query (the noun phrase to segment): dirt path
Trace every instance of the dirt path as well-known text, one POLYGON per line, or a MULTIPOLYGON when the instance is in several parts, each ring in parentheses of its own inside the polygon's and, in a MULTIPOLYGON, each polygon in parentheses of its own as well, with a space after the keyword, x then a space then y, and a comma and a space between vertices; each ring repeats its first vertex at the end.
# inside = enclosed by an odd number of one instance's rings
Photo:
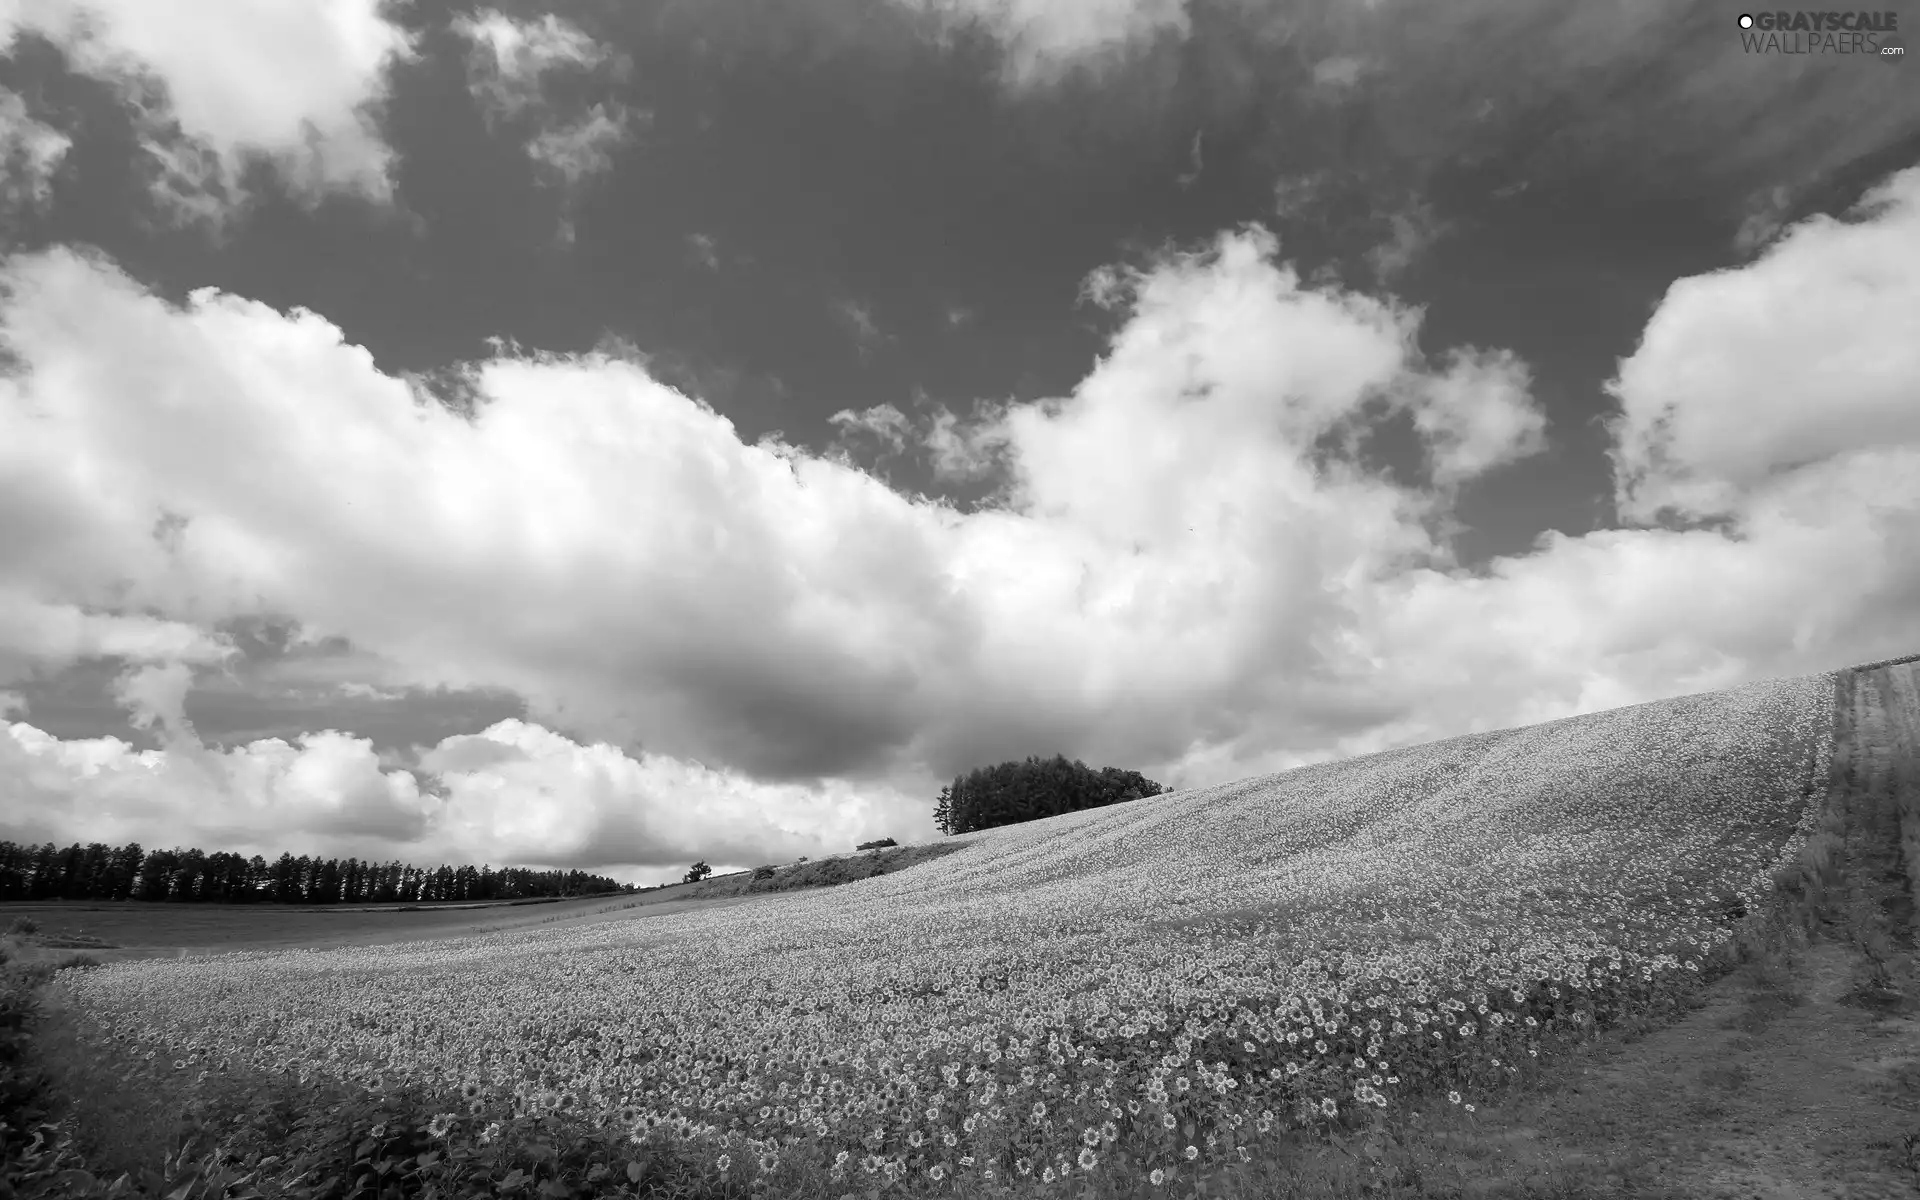
POLYGON ((1671 1028, 1587 1057, 1583 1081, 1549 1100, 1534 1120, 1542 1157, 1589 1164, 1632 1157, 1636 1145, 1646 1150, 1640 1170, 1685 1196, 1776 1199, 1910 1197, 1920 1193, 1902 1138, 1920 1123, 1920 1023, 1909 1013, 1882 1013, 1846 1000, 1863 973, 1864 958, 1846 946, 1821 941, 1783 978, 1732 977, 1710 991, 1706 1004, 1671 1028))
POLYGON ((1378 1194, 1504 1198, 1661 1197, 1677 1200, 1885 1200, 1920 1196, 1920 971, 1916 971, 1912 895, 1900 855, 1896 798, 1920 780, 1919 721, 1912 674, 1885 679, 1879 671, 1843 689, 1834 775, 1850 811, 1843 890, 1806 946, 1773 963, 1745 965, 1696 994, 1685 1016, 1641 1035, 1618 1031, 1564 1054, 1545 1081, 1483 1106, 1474 1117, 1444 1103, 1427 1107, 1395 1157, 1417 1168, 1422 1181, 1414 1190, 1378 1194))

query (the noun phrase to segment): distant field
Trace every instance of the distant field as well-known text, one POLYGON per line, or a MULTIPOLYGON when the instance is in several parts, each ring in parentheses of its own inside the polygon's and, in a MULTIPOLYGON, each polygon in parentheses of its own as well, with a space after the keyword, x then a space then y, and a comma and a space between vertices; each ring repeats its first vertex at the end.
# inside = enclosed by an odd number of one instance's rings
POLYGON ((0 932, 22 916, 36 922, 41 944, 56 947, 68 942, 105 962, 204 955, 237 951, 335 948, 462 937, 505 930, 552 929, 612 919, 663 916, 702 908, 727 907, 757 896, 831 886, 892 872, 962 849, 962 840, 923 847, 893 847, 778 867, 772 878, 756 878, 751 870, 637 894, 614 894, 566 900, 472 902, 435 905, 241 905, 82 901, 0 902, 0 932))
POLYGON ((691 898, 668 891, 635 895, 611 895, 529 904, 473 904, 403 909, 392 906, 312 906, 78 902, 0 903, 0 931, 22 916, 38 925, 40 942, 55 945, 67 939, 98 939, 111 949, 84 948, 102 961, 192 956, 233 951, 347 947, 467 936, 486 931, 560 927, 625 916, 659 915, 739 902, 730 898, 691 898))
MULTIPOLYGON (((223 1061, 377 1088, 410 1081, 444 1094, 449 1123, 552 1113, 723 1142, 762 1160, 844 1151, 891 1178, 943 1179, 985 1169, 1075 1174, 1110 1158, 1143 1173, 1225 1162, 1261 1132, 1308 1128, 1436 1084, 1473 1102, 1566 1032, 1590 1029, 1648 997, 1683 988, 1746 913, 1760 907, 1812 828, 1831 762, 1835 679, 1823 674, 1425 745, 968 835, 932 848, 900 847, 901 872, 842 880, 879 862, 803 864, 841 886, 806 888, 764 903, 672 899, 536 928, 544 913, 497 932, 474 932, 505 915, 413 913, 415 941, 375 936, 374 915, 288 913, 290 943, 346 918, 362 944, 327 954, 246 953, 64 973, 59 984, 77 1016, 169 1059, 223 1061)), ((783 890, 748 874, 708 886, 783 890)))

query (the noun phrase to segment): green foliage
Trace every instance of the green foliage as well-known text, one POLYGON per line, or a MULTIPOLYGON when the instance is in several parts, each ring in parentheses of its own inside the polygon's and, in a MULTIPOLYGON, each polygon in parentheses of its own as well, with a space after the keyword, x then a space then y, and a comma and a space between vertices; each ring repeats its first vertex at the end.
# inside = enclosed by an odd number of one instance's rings
POLYGON ((771 865, 764 865, 754 868, 752 874, 754 880, 764 880, 773 878, 777 871, 777 868, 771 865))
POLYGON ((1056 755, 1051 760, 1032 756, 1023 761, 1010 761, 969 772, 942 789, 935 811, 935 823, 945 834, 956 835, 1159 795, 1166 789, 1134 771, 1110 767, 1093 770, 1083 762, 1056 755))
POLYGON ((889 837, 857 844, 856 849, 861 851, 878 848, 891 847, 897 845, 896 840, 889 837))
POLYGON ((699 882, 712 873, 712 869, 703 861, 695 862, 683 878, 683 882, 690 883, 699 882))

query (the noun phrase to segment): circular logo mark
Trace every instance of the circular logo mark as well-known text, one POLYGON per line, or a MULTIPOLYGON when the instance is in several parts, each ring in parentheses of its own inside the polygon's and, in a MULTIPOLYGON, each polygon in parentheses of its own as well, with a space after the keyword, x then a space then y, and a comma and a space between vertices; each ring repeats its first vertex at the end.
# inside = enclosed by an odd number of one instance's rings
POLYGON ((1744 30, 1753 28, 1755 21, 1753 16, 1749 14, 1743 14, 1738 17, 1738 27, 1744 30))

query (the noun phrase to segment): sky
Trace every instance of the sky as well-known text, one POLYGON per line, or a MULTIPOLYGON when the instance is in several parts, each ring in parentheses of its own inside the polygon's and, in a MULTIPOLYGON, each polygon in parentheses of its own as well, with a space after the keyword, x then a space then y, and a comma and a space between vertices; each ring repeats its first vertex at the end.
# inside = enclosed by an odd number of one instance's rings
POLYGON ((1056 752, 1191 789, 1322 760, 1920 651, 1920 69, 1893 55, 1920 9, 1851 44, 1750 48, 1733 3, 1313 0, 584 0, 474 8, 435 0, 0 0, 0 838, 588 869, 641 884, 843 851, 875 838, 930 841, 939 786, 971 768, 1056 752))

